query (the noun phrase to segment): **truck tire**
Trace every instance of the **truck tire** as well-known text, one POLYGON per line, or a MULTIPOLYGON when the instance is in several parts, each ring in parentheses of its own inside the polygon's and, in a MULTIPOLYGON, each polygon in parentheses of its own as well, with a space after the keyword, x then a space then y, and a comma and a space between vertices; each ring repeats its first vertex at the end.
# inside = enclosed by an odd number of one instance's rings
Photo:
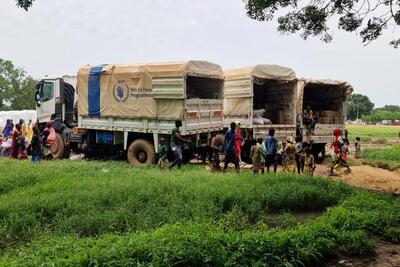
POLYGON ((225 139, 224 135, 220 134, 218 134, 212 138, 211 142, 211 146, 214 147, 219 147, 224 145, 224 139, 225 139))
POLYGON ((149 142, 148 141, 143 139, 139 139, 131 143, 128 149, 127 154, 128 161, 131 165, 136 166, 147 166, 155 163, 155 152, 154 145, 149 142))
POLYGON ((66 151, 65 144, 63 137, 60 133, 56 133, 56 141, 52 144, 50 146, 50 151, 53 158, 54 159, 61 159, 65 158, 66 151))

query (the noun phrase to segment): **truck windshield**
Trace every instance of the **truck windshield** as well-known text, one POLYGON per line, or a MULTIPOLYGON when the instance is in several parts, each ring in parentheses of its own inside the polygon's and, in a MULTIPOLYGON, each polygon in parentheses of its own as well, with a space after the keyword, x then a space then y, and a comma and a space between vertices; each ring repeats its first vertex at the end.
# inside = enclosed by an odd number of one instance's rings
POLYGON ((54 83, 50 82, 44 82, 42 85, 42 87, 40 97, 42 102, 45 102, 50 100, 53 99, 54 95, 54 83))

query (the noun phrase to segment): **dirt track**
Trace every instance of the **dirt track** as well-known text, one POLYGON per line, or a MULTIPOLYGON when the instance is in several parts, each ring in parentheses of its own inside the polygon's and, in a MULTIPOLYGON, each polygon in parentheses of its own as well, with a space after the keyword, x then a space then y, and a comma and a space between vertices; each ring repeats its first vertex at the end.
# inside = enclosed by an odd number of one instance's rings
MULTIPOLYGON (((351 174, 345 174, 342 169, 335 171, 340 175, 331 177, 333 179, 343 181, 353 186, 362 188, 366 189, 380 191, 400 195, 400 174, 397 172, 392 172, 380 168, 364 165, 362 166, 353 166, 351 174)), ((318 165, 317 167, 316 174, 322 176, 326 177, 328 173, 327 166, 325 165, 318 165)))
POLYGON ((340 257, 337 259, 333 260, 329 263, 324 266, 331 267, 341 267, 345 266, 362 267, 400 267, 400 245, 398 245, 380 241, 375 243, 376 249, 376 255, 372 257, 362 258, 340 257))

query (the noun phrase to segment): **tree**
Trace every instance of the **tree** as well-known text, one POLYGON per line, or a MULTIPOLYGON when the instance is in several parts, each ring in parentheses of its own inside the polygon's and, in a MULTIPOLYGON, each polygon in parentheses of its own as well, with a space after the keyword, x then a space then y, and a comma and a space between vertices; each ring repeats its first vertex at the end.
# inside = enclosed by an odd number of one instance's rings
POLYGON ((364 115, 369 115, 372 111, 374 109, 374 105, 367 96, 359 94, 352 94, 348 99, 348 119, 353 120, 360 118, 364 115))
POLYGON ((11 61, 7 60, 0 59, 0 110, 7 110, 12 109, 16 110, 27 109, 35 109, 35 99, 34 97, 36 81, 32 77, 28 76, 24 70, 20 68, 14 66, 11 61))
POLYGON ((17 6, 22 8, 26 11, 30 8, 35 0, 16 0, 17 4, 17 6))
POLYGON ((400 106, 392 105, 385 105, 385 106, 381 108, 377 108, 376 110, 385 110, 391 112, 400 112, 400 106))
POLYGON ((380 122, 384 120, 392 120, 392 121, 400 119, 400 112, 386 110, 380 109, 375 109, 370 115, 366 115, 362 116, 362 120, 369 123, 375 123, 380 122))
MULTIPOLYGON (((311 36, 319 36, 323 41, 329 42, 333 39, 332 34, 328 24, 329 21, 335 21, 339 29, 349 32, 356 32, 361 38, 363 43, 367 44, 379 38, 384 30, 388 30, 392 31, 394 27, 400 25, 400 0, 379 0, 375 1, 365 0, 311 0, 305 3, 295 0, 243 0, 246 5, 247 15, 252 19, 260 21, 271 21, 275 16, 277 11, 282 11, 283 14, 278 16, 277 20, 278 24, 278 31, 282 33, 289 34, 300 32, 300 36, 305 40, 311 36)), ((396 48, 400 46, 400 38, 389 43, 396 48)))

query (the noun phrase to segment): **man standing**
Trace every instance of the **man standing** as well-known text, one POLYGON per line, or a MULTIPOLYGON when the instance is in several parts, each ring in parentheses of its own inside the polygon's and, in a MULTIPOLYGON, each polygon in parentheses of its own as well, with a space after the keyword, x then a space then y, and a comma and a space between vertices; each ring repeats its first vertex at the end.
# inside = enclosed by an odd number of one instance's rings
POLYGON ((180 131, 180 127, 182 126, 182 122, 180 121, 176 121, 175 124, 175 128, 172 130, 171 135, 170 145, 171 149, 173 152, 175 157, 174 162, 173 160, 167 168, 172 169, 176 164, 178 168, 179 169, 180 169, 183 161, 182 147, 184 143, 192 144, 191 143, 191 141, 187 140, 186 140, 181 136, 180 131))
POLYGON ((224 172, 226 172, 228 165, 230 162, 234 163, 236 171, 238 174, 240 171, 239 160, 236 153, 235 147, 236 135, 236 130, 235 132, 236 127, 236 123, 232 122, 230 126, 232 128, 226 132, 224 142, 225 153, 224 172))
POLYGON ((270 128, 269 131, 268 136, 267 136, 265 141, 266 151, 266 162, 267 172, 270 172, 270 166, 273 165, 274 167, 274 173, 278 172, 277 171, 277 158, 278 140, 274 137, 275 133, 275 128, 270 128))

